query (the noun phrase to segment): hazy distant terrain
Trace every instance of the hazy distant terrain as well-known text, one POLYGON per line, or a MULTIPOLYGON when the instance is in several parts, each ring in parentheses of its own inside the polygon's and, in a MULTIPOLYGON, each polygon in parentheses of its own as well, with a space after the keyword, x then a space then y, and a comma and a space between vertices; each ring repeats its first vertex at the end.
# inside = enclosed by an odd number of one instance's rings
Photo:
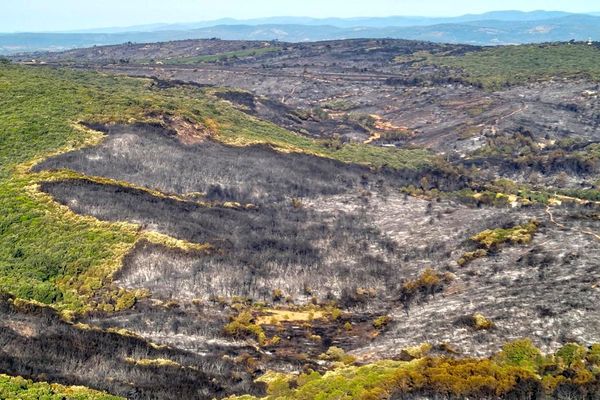
POLYGON ((600 39, 600 14, 573 14, 562 12, 539 11, 527 13, 514 11, 503 11, 476 15, 468 15, 451 18, 404 17, 334 19, 322 19, 291 17, 282 17, 248 20, 225 19, 198 23, 174 24, 158 24, 119 28, 107 28, 84 31, 57 33, 24 33, 0 34, 0 54, 12 54, 39 51, 55 51, 99 45, 119 44, 129 42, 142 43, 215 37, 227 40, 279 40, 289 42, 298 42, 363 38, 387 38, 425 40, 441 43, 458 43, 480 45, 516 44, 575 40, 600 39))

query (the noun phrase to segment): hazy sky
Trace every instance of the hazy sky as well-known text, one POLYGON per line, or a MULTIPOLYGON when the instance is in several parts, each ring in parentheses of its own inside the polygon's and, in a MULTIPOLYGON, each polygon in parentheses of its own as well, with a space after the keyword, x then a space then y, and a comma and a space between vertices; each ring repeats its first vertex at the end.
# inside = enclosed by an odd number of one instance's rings
POLYGON ((489 11, 514 9, 530 11, 540 9, 579 12, 600 11, 600 1, 595 0, 394 0, 0 0, 0 32, 69 30, 105 27, 126 26, 164 22, 168 23, 201 21, 228 17, 241 19, 274 16, 344 17, 405 15, 434 16, 452 16, 489 11))

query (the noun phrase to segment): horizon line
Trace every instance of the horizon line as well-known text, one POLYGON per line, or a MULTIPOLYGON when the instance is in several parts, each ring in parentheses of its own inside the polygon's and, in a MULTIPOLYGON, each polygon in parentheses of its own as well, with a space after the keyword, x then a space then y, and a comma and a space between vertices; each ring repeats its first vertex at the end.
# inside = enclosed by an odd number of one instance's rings
POLYGON ((96 33, 115 34, 108 32, 93 32, 97 30, 124 29, 158 26, 163 26, 193 24, 209 23, 227 20, 231 20, 239 22, 260 20, 265 19, 286 18, 310 19, 315 21, 334 19, 346 21, 365 19, 411 18, 436 19, 447 19, 471 16, 483 16, 490 13, 509 12, 528 14, 539 12, 558 13, 562 13, 576 15, 600 16, 600 11, 574 12, 559 10, 553 10, 539 9, 528 11, 512 9, 499 9, 477 13, 469 13, 456 15, 436 16, 414 15, 405 15, 369 16, 338 17, 334 16, 319 17, 284 15, 277 15, 242 19, 230 17, 224 17, 213 19, 201 20, 186 22, 152 22, 144 24, 125 25, 115 26, 101 26, 86 28, 77 28, 65 30, 25 31, 14 31, 4 32, 0 31, 0 35, 35 33, 44 34, 61 34, 96 33))

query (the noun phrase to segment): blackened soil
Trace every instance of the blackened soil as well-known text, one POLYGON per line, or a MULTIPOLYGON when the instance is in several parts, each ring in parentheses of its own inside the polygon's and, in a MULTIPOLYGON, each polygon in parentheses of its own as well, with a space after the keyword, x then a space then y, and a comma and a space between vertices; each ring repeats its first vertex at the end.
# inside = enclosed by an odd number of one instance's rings
POLYGON ((3 296, 0 300, 0 370, 8 374, 24 376, 35 380, 61 382, 67 384, 88 386, 132 399, 173 399, 174 391, 180 399, 210 399, 248 391, 260 392, 260 388, 254 385, 250 375, 227 359, 225 350, 215 346, 204 356, 168 347, 156 348, 141 338, 92 329, 84 329, 63 321, 55 312, 47 308, 31 305, 16 307, 11 297, 3 296), (161 360, 169 360, 180 365, 142 365, 131 360, 161 360))

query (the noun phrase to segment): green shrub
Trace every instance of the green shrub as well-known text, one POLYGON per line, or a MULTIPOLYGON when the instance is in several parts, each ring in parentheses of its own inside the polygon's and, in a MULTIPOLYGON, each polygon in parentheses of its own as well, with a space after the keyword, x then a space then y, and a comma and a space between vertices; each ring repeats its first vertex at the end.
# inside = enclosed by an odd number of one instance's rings
POLYGON ((390 317, 386 315, 379 317, 374 320, 372 324, 374 328, 379 330, 385 328, 391 321, 391 317, 390 317))
POLYGON ((117 296, 115 307, 115 311, 120 311, 128 309, 134 306, 137 299, 135 294, 136 293, 124 290, 120 290, 117 296))
POLYGON ((506 365, 526 368, 533 371, 537 371, 543 360, 540 350, 536 347, 534 345, 530 339, 521 339, 506 344, 502 347, 502 351, 498 354, 497 359, 501 365, 506 365))
POLYGON ((584 347, 579 345, 575 343, 568 343, 562 347, 555 353, 555 357, 561 361, 566 367, 572 367, 581 362, 585 359, 587 351, 584 347))
POLYGON ((348 355, 343 349, 333 346, 327 350, 327 352, 320 355, 318 359, 335 362, 340 362, 347 365, 353 364, 356 360, 355 356, 348 355))
POLYGON ((12 377, 0 374, 0 399, 7 400, 124 400, 123 398, 81 387, 69 387, 56 384, 40 383, 35 383, 20 377, 12 377))
POLYGON ((512 228, 504 229, 500 228, 491 230, 484 231, 470 238, 486 249, 494 249, 505 243, 518 244, 526 244, 530 242, 537 231, 539 224, 536 220, 532 220, 525 224, 516 226, 512 228))
POLYGON ((597 366, 600 367, 600 344, 593 344, 589 349, 586 356, 586 359, 589 363, 597 366))
POLYGON ((487 250, 483 249, 478 249, 476 250, 471 252, 467 252, 462 255, 462 256, 457 262, 459 266, 465 266, 477 259, 480 258, 486 257, 488 254, 487 250))
POLYGON ((224 328, 224 332, 228 335, 235 338, 242 338, 253 337, 262 345, 267 344, 267 338, 261 326, 254 322, 254 317, 250 311, 242 311, 229 322, 224 328))
POLYGON ((494 328, 494 324, 490 319, 486 318, 483 314, 479 313, 475 313, 471 318, 472 318, 472 325, 474 329, 479 330, 488 330, 494 328))
POLYGON ((340 309, 336 307, 332 307, 330 311, 330 317, 332 321, 337 321, 342 317, 343 313, 340 309))
POLYGON ((424 296, 432 296, 443 289, 444 285, 451 283, 454 279, 453 275, 449 273, 439 273, 431 268, 427 268, 415 279, 405 281, 402 285, 400 291, 400 300, 407 309, 419 293, 424 296))

